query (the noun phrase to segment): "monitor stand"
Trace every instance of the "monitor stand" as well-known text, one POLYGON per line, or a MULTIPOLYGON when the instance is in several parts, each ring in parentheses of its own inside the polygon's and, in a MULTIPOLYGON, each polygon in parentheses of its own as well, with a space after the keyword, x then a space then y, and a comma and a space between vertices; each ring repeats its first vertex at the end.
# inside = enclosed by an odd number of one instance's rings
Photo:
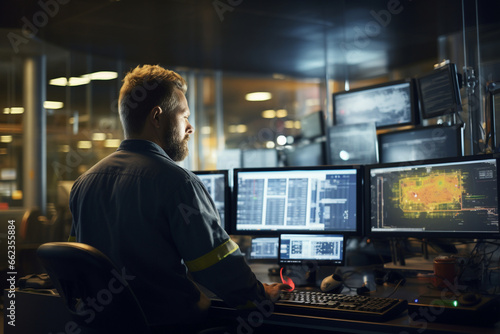
POLYGON ((390 247, 391 251, 392 263, 386 263, 383 268, 390 269, 408 270, 421 271, 426 271, 433 272, 434 270, 433 259, 429 259, 427 248, 427 240, 423 240, 422 248, 423 256, 421 256, 406 258, 403 249, 403 245, 404 239, 392 238, 394 239, 390 239, 390 247))

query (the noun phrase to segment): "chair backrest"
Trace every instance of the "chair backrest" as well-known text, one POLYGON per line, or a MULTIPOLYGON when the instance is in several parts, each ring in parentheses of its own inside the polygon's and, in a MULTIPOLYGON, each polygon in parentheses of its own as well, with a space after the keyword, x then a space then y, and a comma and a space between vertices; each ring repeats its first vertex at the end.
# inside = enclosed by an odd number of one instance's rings
POLYGON ((106 255, 90 245, 73 242, 53 242, 41 245, 37 250, 37 254, 59 293, 63 297, 72 318, 81 329, 81 333, 150 333, 145 316, 129 284, 134 277, 123 268, 117 268, 106 255))

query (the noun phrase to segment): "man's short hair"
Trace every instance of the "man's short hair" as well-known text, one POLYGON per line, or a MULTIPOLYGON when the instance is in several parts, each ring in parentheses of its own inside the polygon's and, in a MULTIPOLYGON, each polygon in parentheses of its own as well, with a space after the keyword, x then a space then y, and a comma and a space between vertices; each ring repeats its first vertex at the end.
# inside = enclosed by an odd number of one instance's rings
POLYGON ((148 114, 155 106, 159 106, 163 109, 168 112, 175 110, 179 102, 177 94, 173 94, 176 88, 185 93, 187 89, 187 85, 184 79, 180 75, 173 71, 165 69, 157 65, 145 65, 138 66, 126 74, 120 92, 118 101, 120 117, 126 137, 141 134, 148 114))

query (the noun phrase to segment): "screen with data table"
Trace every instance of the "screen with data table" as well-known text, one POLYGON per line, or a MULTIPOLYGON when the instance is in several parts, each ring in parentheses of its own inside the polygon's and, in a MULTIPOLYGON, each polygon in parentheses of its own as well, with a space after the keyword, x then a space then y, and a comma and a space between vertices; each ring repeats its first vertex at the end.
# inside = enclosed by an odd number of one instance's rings
POLYGON ((213 170, 211 171, 193 171, 199 178, 202 181, 211 197, 214 202, 220 216, 221 226, 227 230, 229 224, 227 222, 229 213, 230 199, 230 192, 228 180, 228 170, 213 170))
POLYGON ((265 233, 270 231, 283 232, 289 231, 298 233, 303 232, 320 231, 332 233, 340 231, 354 233, 359 232, 360 224, 361 179, 360 167, 352 166, 337 167, 333 166, 315 167, 259 169, 235 169, 234 176, 235 217, 233 223, 232 233, 255 234, 261 232, 265 233))
POLYGON ((279 264, 295 264, 313 261, 319 264, 340 265, 344 265, 344 248, 345 244, 343 235, 337 234, 282 234, 279 238, 279 264))

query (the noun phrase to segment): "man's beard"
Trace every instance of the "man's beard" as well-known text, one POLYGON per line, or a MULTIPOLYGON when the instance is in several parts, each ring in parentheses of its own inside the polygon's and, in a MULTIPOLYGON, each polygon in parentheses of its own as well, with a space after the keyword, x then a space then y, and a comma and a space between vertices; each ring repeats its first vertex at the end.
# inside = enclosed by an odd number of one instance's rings
POLYGON ((188 154, 188 143, 189 137, 187 134, 184 138, 180 139, 177 136, 178 132, 176 126, 169 131, 165 134, 164 141, 165 145, 164 149, 168 156, 173 160, 177 162, 184 160, 188 154))

